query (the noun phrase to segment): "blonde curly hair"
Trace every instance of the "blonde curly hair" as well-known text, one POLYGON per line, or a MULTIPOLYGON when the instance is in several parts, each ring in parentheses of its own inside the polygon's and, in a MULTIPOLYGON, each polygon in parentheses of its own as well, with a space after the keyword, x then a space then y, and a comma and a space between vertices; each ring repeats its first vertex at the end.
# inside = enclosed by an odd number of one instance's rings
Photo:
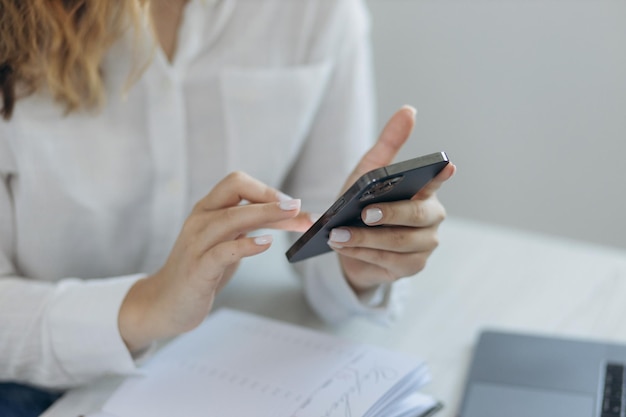
POLYGON ((148 0, 0 0, 0 94, 2 98, 0 113, 5 120, 10 119, 17 99, 46 87, 57 102, 65 106, 68 112, 83 108, 92 108, 100 105, 104 96, 102 75, 100 67, 105 54, 112 44, 131 27, 138 28, 148 0))

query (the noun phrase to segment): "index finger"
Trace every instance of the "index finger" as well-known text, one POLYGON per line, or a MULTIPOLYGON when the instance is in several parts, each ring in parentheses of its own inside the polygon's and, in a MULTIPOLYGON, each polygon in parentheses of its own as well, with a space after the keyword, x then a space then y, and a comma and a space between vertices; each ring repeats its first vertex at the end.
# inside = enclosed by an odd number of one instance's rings
POLYGON ((296 217, 267 224, 262 226, 262 228, 291 231, 294 232, 304 232, 310 228, 313 224, 310 213, 306 212, 300 212, 296 217))
POLYGON ((425 200, 433 196, 437 190, 441 187, 443 183, 450 179, 456 172, 456 166, 450 162, 439 174, 428 183, 418 192, 410 199, 415 200, 425 200))
POLYGON ((204 197, 196 204, 195 210, 214 210, 238 205, 244 200, 253 203, 267 203, 290 199, 292 198, 256 179, 245 173, 240 171, 236 171, 229 174, 222 180, 204 197))

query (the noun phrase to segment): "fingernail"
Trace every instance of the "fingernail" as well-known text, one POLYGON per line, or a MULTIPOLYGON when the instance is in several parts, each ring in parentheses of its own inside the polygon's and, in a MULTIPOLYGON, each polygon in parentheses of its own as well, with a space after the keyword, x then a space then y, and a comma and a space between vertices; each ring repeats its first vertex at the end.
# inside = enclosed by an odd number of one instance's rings
POLYGON ((313 213, 309 213, 309 218, 312 223, 314 223, 318 221, 321 216, 318 214, 313 213))
POLYGON ((377 208, 368 208, 365 213, 365 217, 364 221, 366 224, 370 224, 378 222, 383 218, 383 213, 381 209, 377 208))
POLYGON ((277 196, 279 201, 282 201, 293 200, 294 198, 280 191, 277 191, 277 196))
POLYGON ((279 206, 282 210, 286 210, 287 211, 292 210, 299 209, 301 205, 301 200, 299 199, 291 199, 287 200, 284 200, 279 202, 279 206))
POLYGON ((263 235, 254 238, 254 243, 258 245, 266 245, 272 242, 274 240, 273 239, 272 235, 263 235))
POLYGON ((402 108, 410 111, 412 115, 413 118, 415 118, 417 113, 417 109, 410 105, 404 105, 402 108))
POLYGON ((343 243, 349 241, 351 237, 351 234, 349 230, 345 229, 332 229, 329 237, 329 241, 332 242, 343 243))

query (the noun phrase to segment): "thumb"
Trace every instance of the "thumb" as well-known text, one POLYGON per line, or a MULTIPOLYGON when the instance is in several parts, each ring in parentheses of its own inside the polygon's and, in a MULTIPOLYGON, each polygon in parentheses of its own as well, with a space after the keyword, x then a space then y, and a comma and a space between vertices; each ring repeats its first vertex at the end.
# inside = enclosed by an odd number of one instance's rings
POLYGON ((355 182, 364 174, 372 170, 391 164, 400 149, 408 139, 415 124, 415 116, 417 112, 415 108, 405 105, 392 116, 383 129, 377 141, 361 159, 345 183, 344 190, 355 182))

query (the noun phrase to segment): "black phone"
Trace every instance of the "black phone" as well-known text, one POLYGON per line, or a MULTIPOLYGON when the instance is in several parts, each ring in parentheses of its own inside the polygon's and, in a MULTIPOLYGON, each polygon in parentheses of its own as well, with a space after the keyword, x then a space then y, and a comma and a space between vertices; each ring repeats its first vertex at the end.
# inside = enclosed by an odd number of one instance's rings
POLYGON ((373 203, 394 201, 410 199, 445 167, 449 162, 446 152, 438 152, 397 163, 370 171, 362 176, 341 196, 330 207, 288 250, 286 254, 288 261, 293 263, 328 252, 332 249, 327 244, 330 232, 333 228, 344 226, 365 226, 361 218, 362 209, 373 203))

